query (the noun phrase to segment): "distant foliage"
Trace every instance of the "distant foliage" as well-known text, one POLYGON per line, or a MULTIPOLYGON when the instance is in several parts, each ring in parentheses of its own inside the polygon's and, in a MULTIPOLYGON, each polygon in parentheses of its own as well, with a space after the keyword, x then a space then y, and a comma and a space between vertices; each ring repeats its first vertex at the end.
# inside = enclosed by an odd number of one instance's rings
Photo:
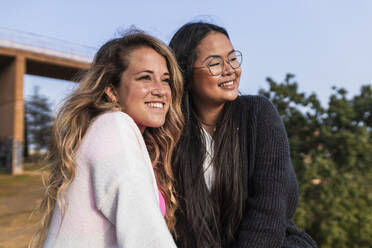
POLYGON ((50 143, 51 134, 51 130, 53 123, 54 119, 51 108, 52 105, 49 100, 46 96, 40 95, 39 91, 39 87, 35 87, 32 95, 26 100, 25 105, 25 136, 26 150, 25 154, 27 157, 28 149, 30 148, 38 153, 42 152, 47 150, 50 143))
POLYGON ((300 202, 295 218, 296 224, 312 236, 321 248, 342 248, 371 247, 372 241, 372 105, 372 90, 371 85, 362 86, 359 95, 349 98, 345 89, 333 87, 334 92, 329 99, 329 104, 328 108, 323 108, 315 94, 307 95, 298 91, 298 85, 292 74, 287 74, 284 82, 278 83, 268 77, 269 90, 260 89, 259 93, 269 98, 277 107, 287 129, 291 150, 291 158, 296 171, 300 187, 300 202))

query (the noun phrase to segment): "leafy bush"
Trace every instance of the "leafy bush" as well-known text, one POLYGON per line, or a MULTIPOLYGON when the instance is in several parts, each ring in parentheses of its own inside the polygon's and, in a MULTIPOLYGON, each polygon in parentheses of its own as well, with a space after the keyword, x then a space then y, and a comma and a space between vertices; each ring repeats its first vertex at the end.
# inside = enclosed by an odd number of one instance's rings
POLYGON ((345 89, 333 87, 334 93, 330 96, 328 108, 323 108, 315 94, 308 95, 298 92, 298 84, 294 80, 294 75, 288 73, 283 83, 278 83, 270 78, 266 79, 270 85, 268 90, 261 89, 259 93, 269 98, 276 106, 286 126, 291 149, 291 156, 293 165, 296 171, 300 187, 300 202, 295 218, 297 225, 311 235, 317 242, 319 247, 326 248, 335 247, 339 248, 362 247, 369 247, 372 243, 372 184, 372 89, 370 84, 362 87, 359 95, 349 98, 345 89))

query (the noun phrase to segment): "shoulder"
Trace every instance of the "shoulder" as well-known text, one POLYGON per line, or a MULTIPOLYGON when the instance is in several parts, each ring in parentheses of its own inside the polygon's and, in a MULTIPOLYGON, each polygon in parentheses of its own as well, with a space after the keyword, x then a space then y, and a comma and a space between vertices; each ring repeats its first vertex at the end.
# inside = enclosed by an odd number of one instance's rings
POLYGON ((113 111, 111 112, 106 112, 102 114, 101 114, 93 119, 91 125, 115 125, 119 123, 122 124, 124 123, 131 126, 136 126, 136 125, 133 119, 127 114, 123 112, 119 111, 113 111))
POLYGON ((240 95, 237 100, 242 103, 245 104, 250 104, 257 105, 271 103, 269 99, 264 96, 260 95, 240 95))
POLYGON ((270 111, 271 113, 272 111, 276 112, 276 108, 275 107, 269 99, 264 96, 258 95, 240 95, 237 100, 241 105, 243 109, 252 111, 258 113, 270 111))
POLYGON ((144 146, 144 143, 142 135, 138 127, 130 116, 125 113, 118 111, 113 112, 108 112, 101 114, 92 120, 83 138, 82 145, 83 147, 88 148, 89 153, 96 153, 93 151, 101 152, 104 154, 110 151, 114 152, 119 150, 125 147, 133 149, 137 147, 141 147, 144 146))
POLYGON ((266 130, 266 131, 275 129, 285 130, 285 128, 281 117, 277 109, 273 103, 267 98, 263 96, 257 95, 249 95, 245 96, 239 96, 239 100, 242 110, 240 111, 241 119, 243 119, 243 123, 249 122, 250 123, 255 123, 255 125, 260 127, 259 130, 262 131, 266 130))
POLYGON ((88 132, 101 133, 107 135, 111 133, 123 134, 131 136, 133 135, 138 136, 142 136, 138 127, 132 118, 127 114, 123 112, 119 111, 111 111, 113 112, 108 112, 101 114, 92 120, 88 129, 88 132))
POLYGON ((86 133, 83 137, 81 145, 78 152, 79 157, 87 162, 93 170, 92 173, 102 176, 102 173, 111 178, 120 178, 125 175, 132 175, 145 171, 145 175, 152 175, 148 172, 151 167, 151 163, 142 134, 133 120, 130 116, 121 112, 117 111, 104 113, 93 119, 86 133))

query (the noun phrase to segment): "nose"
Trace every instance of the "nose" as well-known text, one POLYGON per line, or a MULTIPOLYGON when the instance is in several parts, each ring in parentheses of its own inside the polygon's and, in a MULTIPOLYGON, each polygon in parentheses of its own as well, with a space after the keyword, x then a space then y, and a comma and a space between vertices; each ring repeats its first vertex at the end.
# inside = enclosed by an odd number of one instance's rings
POLYGON ((152 95, 162 97, 166 95, 166 89, 164 85, 163 85, 164 83, 158 80, 154 82, 153 85, 151 92, 152 95))
POLYGON ((234 70, 230 64, 231 63, 228 63, 225 59, 224 61, 224 66, 222 74, 225 75, 230 75, 235 72, 234 71, 234 70))

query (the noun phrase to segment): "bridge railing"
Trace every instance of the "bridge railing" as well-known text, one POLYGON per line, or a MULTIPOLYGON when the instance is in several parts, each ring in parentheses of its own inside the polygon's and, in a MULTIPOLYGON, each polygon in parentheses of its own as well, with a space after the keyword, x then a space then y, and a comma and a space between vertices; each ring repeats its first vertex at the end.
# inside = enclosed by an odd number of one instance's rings
POLYGON ((97 48, 92 47, 71 42, 59 39, 52 38, 28 32, 25 32, 17 30, 0 27, 0 46, 21 49, 40 53, 50 55, 82 61, 87 62, 91 62, 94 55, 97 50, 97 48))

